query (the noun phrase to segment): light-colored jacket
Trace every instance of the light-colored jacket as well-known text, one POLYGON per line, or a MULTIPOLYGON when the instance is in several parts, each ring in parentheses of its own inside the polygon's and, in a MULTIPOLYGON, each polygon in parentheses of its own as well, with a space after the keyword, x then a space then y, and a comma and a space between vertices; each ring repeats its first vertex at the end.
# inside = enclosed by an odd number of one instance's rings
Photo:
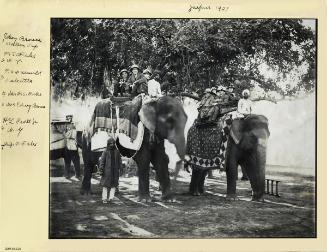
POLYGON ((152 97, 160 97, 162 95, 161 92, 161 88, 160 83, 153 79, 152 79, 148 81, 148 94, 152 97))
POLYGON ((240 99, 238 103, 238 107, 237 111, 240 113, 245 115, 253 113, 252 112, 252 101, 249 99, 242 99, 244 98, 240 99))
POLYGON ((77 150, 77 133, 76 129, 74 125, 71 125, 67 127, 67 131, 64 133, 66 141, 66 146, 68 150, 77 150))

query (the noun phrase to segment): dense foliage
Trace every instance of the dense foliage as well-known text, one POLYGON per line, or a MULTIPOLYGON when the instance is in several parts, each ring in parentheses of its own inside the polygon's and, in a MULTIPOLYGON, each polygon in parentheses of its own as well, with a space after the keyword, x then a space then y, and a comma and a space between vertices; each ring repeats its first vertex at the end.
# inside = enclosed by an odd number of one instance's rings
POLYGON ((292 19, 51 19, 51 79, 53 86, 57 83, 65 83, 65 89, 75 90, 78 86, 91 92, 99 92, 105 83, 114 81, 117 77, 120 70, 136 62, 143 68, 157 69, 161 71, 161 82, 164 89, 178 91, 186 90, 202 92, 208 86, 219 85, 229 86, 232 82, 237 88, 250 87, 257 84, 266 91, 272 90, 284 95, 292 95, 300 90, 309 91, 314 90, 315 80, 316 40, 314 32, 302 24, 302 20, 292 19), (289 76, 294 69, 305 69, 296 73, 296 85, 278 85, 284 80, 294 81, 289 76), (265 65, 265 69, 277 73, 274 77, 268 77, 260 67, 265 65))

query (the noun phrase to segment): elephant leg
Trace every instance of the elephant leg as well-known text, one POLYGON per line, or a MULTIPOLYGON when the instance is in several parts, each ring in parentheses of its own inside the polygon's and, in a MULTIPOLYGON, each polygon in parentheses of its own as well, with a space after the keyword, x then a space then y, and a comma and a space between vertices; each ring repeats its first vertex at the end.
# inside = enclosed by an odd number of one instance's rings
POLYGON ((198 191, 200 194, 204 194, 205 190, 204 189, 204 185, 205 179, 208 173, 208 170, 201 170, 201 171, 198 184, 198 191))
POLYGON ((192 195, 197 195, 198 193, 198 179, 200 174, 199 169, 198 169, 194 167, 192 169, 192 173, 191 180, 189 188, 189 193, 192 195))
POLYGON ((265 190, 265 155, 263 158, 262 153, 254 152, 250 154, 249 154, 247 159, 245 162, 245 166, 247 174, 249 178, 253 193, 252 198, 254 200, 259 201, 263 200, 263 198, 265 190))
POLYGON ((82 184, 80 193, 83 194, 89 194, 91 190, 91 185, 92 169, 92 165, 89 163, 84 161, 84 168, 82 184))
POLYGON ((235 198, 236 196, 236 182, 238 174, 238 169, 237 171, 238 165, 238 155, 240 155, 236 152, 238 151, 236 144, 234 143, 232 139, 230 139, 226 158, 226 167, 227 187, 227 198, 235 198))
POLYGON ((69 179, 70 177, 70 167, 72 159, 71 154, 70 156, 70 151, 66 149, 65 148, 64 154, 65 170, 64 174, 65 178, 69 179))
POLYGON ((152 155, 151 162, 154 166, 157 173, 158 178, 162 192, 162 199, 167 199, 172 198, 171 186, 168 168, 169 159, 165 151, 164 145, 164 141, 160 141, 154 148, 152 152, 152 155))
POLYGON ((248 180, 248 176, 246 172, 246 170, 243 165, 239 165, 241 166, 242 174, 241 180, 243 181, 247 181, 248 180))
POLYGON ((149 180, 150 164, 150 160, 149 155, 142 155, 145 153, 137 153, 139 154, 135 157, 135 161, 137 165, 138 181, 138 188, 139 200, 148 199, 150 198, 149 185, 149 180))

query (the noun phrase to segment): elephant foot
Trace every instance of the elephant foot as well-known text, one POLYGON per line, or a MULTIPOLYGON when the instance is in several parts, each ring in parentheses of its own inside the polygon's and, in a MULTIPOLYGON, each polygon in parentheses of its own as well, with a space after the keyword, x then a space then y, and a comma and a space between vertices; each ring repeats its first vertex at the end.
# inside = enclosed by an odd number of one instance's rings
POLYGON ((147 203, 152 201, 151 197, 149 196, 139 196, 137 201, 143 203, 147 203))
POLYGON ((174 197, 173 198, 165 199, 164 198, 163 202, 170 203, 176 203, 177 201, 174 197))
POLYGON ((256 197, 252 197, 252 201, 264 203, 265 202, 263 197, 258 198, 256 197))
POLYGON ((169 203, 175 203, 176 201, 176 199, 171 195, 166 195, 168 196, 163 196, 161 197, 161 201, 169 203))
POLYGON ((174 195, 171 190, 166 190, 165 193, 162 193, 161 200, 165 202, 174 202, 176 201, 174 197, 174 195))
POLYGON ((226 195, 225 200, 228 201, 237 201, 238 199, 239 198, 235 195, 226 195))
POLYGON ((80 194, 83 195, 92 195, 92 191, 91 190, 81 189, 80 190, 80 194))

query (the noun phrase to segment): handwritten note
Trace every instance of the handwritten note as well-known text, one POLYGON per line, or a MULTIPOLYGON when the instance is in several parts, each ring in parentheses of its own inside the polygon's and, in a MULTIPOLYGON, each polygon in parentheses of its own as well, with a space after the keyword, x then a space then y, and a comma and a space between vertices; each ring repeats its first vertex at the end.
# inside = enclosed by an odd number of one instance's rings
POLYGON ((221 12, 225 12, 229 11, 230 7, 229 6, 213 5, 209 5, 199 4, 197 5, 190 5, 188 9, 188 12, 203 12, 210 11, 221 12))
POLYGON ((1 150, 9 150, 15 148, 28 148, 38 146, 38 142, 35 138, 36 134, 31 134, 31 132, 36 132, 40 126, 39 120, 37 118, 38 112, 45 109, 46 105, 42 103, 43 93, 37 89, 36 82, 43 76, 43 71, 38 68, 38 63, 42 57, 39 53, 39 49, 43 42, 41 38, 25 35, 6 32, 2 34, 1 43, 2 50, 0 58, 1 110, 1 136, 2 140, 1 145, 1 150))

